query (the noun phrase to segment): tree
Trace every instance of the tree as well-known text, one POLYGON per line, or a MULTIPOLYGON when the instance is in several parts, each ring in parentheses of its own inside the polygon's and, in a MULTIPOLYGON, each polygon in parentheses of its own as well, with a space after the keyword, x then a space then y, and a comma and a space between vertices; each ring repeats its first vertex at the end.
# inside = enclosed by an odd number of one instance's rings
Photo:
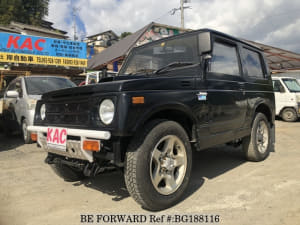
POLYGON ((12 21, 14 21, 32 25, 40 25, 42 22, 42 20, 48 13, 49 0, 0 0, 0 24, 8 24, 12 21))
POLYGON ((126 37, 127 36, 133 34, 130 32, 123 32, 120 37, 122 39, 126 37))

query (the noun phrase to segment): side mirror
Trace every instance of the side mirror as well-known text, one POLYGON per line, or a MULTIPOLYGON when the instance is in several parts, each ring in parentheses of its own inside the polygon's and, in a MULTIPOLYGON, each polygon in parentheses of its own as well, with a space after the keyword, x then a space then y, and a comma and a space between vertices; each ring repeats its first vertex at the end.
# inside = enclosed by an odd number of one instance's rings
POLYGON ((211 52, 212 48, 211 37, 211 33, 209 32, 203 32, 198 34, 198 49, 199 47, 198 51, 200 56, 207 53, 211 52))
POLYGON ((15 98, 19 97, 19 93, 17 91, 11 90, 13 91, 7 91, 6 96, 10 98, 15 98))

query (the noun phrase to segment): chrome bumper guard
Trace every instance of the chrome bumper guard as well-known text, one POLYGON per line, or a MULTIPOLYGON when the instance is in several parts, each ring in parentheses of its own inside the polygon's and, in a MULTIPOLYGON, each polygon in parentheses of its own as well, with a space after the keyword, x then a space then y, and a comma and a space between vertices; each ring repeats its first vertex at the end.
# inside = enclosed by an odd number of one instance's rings
POLYGON ((84 160, 88 160, 89 162, 93 162, 93 152, 83 150, 82 144, 82 140, 86 139, 87 138, 94 138, 102 140, 109 140, 111 136, 110 132, 108 131, 87 130, 79 129, 67 129, 67 135, 69 136, 73 136, 80 137, 80 140, 75 140, 67 139, 66 150, 67 151, 57 150, 59 149, 50 148, 47 144, 47 131, 48 127, 38 126, 28 126, 28 130, 37 133, 37 141, 40 146, 47 152, 48 152, 64 156, 71 158, 81 159, 84 160))

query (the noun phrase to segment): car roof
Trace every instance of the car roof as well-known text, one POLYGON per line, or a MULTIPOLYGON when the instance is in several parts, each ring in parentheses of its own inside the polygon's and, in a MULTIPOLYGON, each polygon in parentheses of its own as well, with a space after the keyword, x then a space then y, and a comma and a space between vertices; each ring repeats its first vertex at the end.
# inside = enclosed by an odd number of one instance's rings
POLYGON ((182 36, 187 36, 193 34, 201 33, 205 32, 209 32, 216 35, 221 36, 225 38, 230 39, 234 41, 238 42, 255 49, 261 51, 262 51, 262 49, 256 46, 244 41, 243 40, 232 36, 212 29, 204 28, 202 29, 200 29, 182 33, 180 34, 171 36, 147 43, 140 46, 134 47, 135 48, 142 48, 148 45, 150 45, 157 42, 158 43, 164 41, 168 41, 166 40, 178 38, 182 36))
POLYGON ((278 76, 274 76, 276 77, 272 77, 273 80, 273 78, 276 79, 296 79, 297 81, 297 79, 293 77, 289 77, 283 76, 285 77, 278 76))

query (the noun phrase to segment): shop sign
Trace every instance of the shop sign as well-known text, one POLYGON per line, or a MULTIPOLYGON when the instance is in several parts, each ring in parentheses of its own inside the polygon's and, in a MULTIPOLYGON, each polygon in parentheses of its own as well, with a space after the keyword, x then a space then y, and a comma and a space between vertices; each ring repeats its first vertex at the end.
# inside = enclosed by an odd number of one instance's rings
POLYGON ((40 64, 49 65, 66 66, 83 67, 87 67, 86 48, 86 43, 61 39, 57 39, 41 37, 24 35, 5 33, 0 33, 0 62, 24 63, 29 64, 40 64))

